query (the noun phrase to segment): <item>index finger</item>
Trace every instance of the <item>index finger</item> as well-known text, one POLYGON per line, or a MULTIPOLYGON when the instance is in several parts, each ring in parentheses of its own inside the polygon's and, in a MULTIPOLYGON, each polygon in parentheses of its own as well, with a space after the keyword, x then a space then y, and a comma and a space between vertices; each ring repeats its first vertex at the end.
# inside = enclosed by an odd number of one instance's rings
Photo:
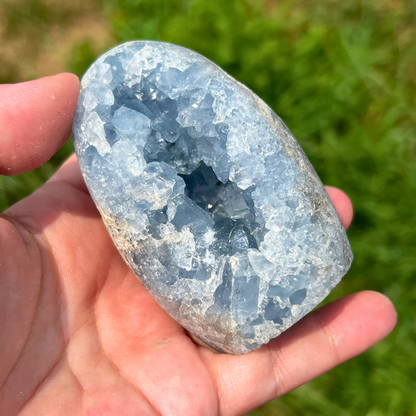
POLYGON ((397 317, 392 303, 384 296, 375 292, 368 291, 350 295, 324 306, 308 315, 292 327, 260 349, 242 356, 216 355, 206 351, 205 358, 217 380, 220 409, 220 415, 231 416, 243 415, 269 401, 290 391, 329 370, 335 366, 361 353, 387 335, 395 326, 397 317))

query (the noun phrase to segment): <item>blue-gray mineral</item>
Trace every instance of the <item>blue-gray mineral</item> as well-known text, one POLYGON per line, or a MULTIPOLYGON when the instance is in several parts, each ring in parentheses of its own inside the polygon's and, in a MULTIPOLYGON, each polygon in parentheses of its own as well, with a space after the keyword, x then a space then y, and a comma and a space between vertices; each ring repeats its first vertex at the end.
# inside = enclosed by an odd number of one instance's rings
POLYGON ((302 150, 284 123, 263 101, 204 57, 185 48, 160 42, 143 41, 124 44, 113 49, 98 59, 82 79, 80 97, 73 129, 76 151, 86 183, 118 250, 144 285, 166 311, 195 336, 218 351, 239 354, 256 349, 295 323, 325 298, 350 267, 352 255, 348 240, 339 218, 323 186, 302 150))

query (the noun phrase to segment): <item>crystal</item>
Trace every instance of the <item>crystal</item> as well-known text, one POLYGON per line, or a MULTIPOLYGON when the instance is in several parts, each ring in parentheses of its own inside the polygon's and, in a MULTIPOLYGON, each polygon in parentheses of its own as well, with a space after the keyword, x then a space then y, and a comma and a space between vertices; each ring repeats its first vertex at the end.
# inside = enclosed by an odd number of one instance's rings
POLYGON ((343 227, 327 193, 304 153, 282 120, 256 95, 201 55, 182 47, 161 42, 139 41, 120 45, 100 57, 87 72, 81 81, 81 92, 73 128, 75 149, 85 181, 118 250, 142 283, 166 311, 198 339, 219 352, 242 354, 258 348, 287 329, 321 302, 349 269, 352 259, 351 249, 343 227))

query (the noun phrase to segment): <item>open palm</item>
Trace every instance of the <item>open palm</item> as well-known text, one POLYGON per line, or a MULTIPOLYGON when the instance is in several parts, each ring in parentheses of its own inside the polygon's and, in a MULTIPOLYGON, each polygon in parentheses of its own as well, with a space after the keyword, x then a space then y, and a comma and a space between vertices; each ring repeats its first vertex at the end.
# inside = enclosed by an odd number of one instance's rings
MULTIPOLYGON (((321 374, 339 363, 360 353, 388 334, 395 325, 396 315, 388 298, 373 292, 361 292, 334 302, 310 314, 289 330, 259 350, 240 357, 216 354, 194 343, 183 328, 161 309, 128 268, 113 245, 83 182, 76 159, 72 156, 49 182, 29 197, 15 205, 0 217, 0 412, 3 416, 21 415, 158 416, 241 415, 321 374)), ((49 158, 68 137, 78 95, 78 79, 69 73, 21 84, 0 86, 0 174, 15 174, 35 168, 49 158)), ((327 188, 346 227, 351 220, 352 210, 348 198, 339 190, 327 188)))

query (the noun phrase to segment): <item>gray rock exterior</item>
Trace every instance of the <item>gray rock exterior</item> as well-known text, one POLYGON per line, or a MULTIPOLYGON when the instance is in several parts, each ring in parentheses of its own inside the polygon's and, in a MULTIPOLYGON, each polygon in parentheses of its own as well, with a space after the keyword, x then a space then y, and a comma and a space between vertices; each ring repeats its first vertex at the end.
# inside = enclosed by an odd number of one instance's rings
POLYGON ((256 349, 291 326, 323 300, 349 269, 353 257, 346 234, 334 207, 316 173, 292 134, 278 116, 257 96, 204 57, 185 48, 161 42, 142 41, 123 44, 109 51, 95 62, 82 79, 80 97, 73 129, 75 149, 86 183, 118 250, 146 288, 167 312, 196 337, 217 351, 238 354, 256 349))

